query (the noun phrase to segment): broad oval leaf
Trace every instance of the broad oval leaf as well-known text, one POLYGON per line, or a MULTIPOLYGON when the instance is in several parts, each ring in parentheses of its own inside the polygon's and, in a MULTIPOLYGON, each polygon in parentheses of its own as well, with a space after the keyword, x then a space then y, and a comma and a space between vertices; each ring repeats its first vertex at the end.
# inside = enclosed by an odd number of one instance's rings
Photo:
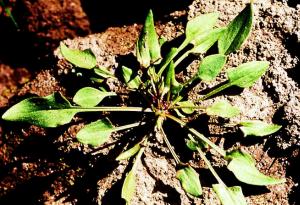
POLYGON ((226 187, 225 185, 221 184, 213 184, 213 189, 215 193, 216 193, 222 204, 223 205, 247 205, 247 203, 240 186, 226 187))
POLYGON ((161 57, 160 50, 160 46, 157 34, 156 33, 154 23, 152 10, 150 10, 146 18, 143 29, 137 42, 136 49, 136 54, 138 62, 145 68, 149 67, 151 63, 153 63, 158 62, 158 61, 161 57))
POLYGON ((240 129, 241 129, 245 137, 248 136, 252 135, 253 136, 264 136, 272 134, 278 131, 282 126, 275 124, 270 124, 262 121, 256 120, 251 120, 247 121, 241 122, 239 124, 241 125, 240 129))
POLYGON ((249 184, 254 185, 262 186, 276 184, 285 182, 285 179, 276 179, 272 177, 268 176, 265 175, 259 172, 255 166, 255 160, 248 154, 239 150, 234 150, 226 154, 226 158, 229 162, 228 166, 227 167, 229 170, 233 172, 233 173, 239 181, 249 184))
POLYGON ((217 13, 209 13, 207 14, 201 15, 194 18, 189 21, 188 22, 186 26, 186 31, 185 33, 187 41, 191 41, 198 37, 198 36, 204 32, 209 30, 213 28, 216 23, 218 19, 219 14, 217 13))
POLYGON ((9 121, 13 121, 24 122, 36 125, 42 127, 55 127, 69 123, 78 111, 74 109, 71 109, 72 107, 68 100, 59 93, 55 93, 46 97, 34 97, 26 99, 20 102, 13 106, 3 114, 2 119, 9 121))
POLYGON ((83 107, 93 107, 99 104, 105 97, 112 96, 116 96, 116 93, 112 92, 107 92, 101 91, 95 88, 91 87, 85 87, 81 89, 75 94, 75 95, 73 99, 74 103, 83 107))
POLYGON ((115 130, 113 126, 110 121, 106 118, 99 120, 91 123, 82 128, 77 134, 76 136, 78 141, 84 144, 86 144, 94 146, 99 146, 107 141, 111 134, 111 133, 115 131, 115 130))
POLYGON ((107 78, 116 78, 113 73, 110 72, 107 68, 103 67, 98 67, 94 68, 95 75, 96 73, 98 76, 102 76, 101 77, 106 79, 107 78))
POLYGON ((134 170, 131 170, 127 175, 124 181, 122 188, 121 197, 126 200, 126 204, 130 204, 131 201, 135 193, 136 187, 136 178, 134 170))
POLYGON ((116 159, 117 161, 124 160, 125 160, 135 155, 141 148, 140 143, 137 144, 131 148, 120 154, 116 159))
POLYGON ((246 88, 251 86, 265 73, 269 66, 269 62, 267 61, 252 61, 254 62, 250 62, 239 65, 236 69, 231 69, 227 72, 229 80, 230 85, 234 85, 242 88, 246 88))
POLYGON ((95 55, 94 55, 90 49, 83 50, 83 51, 76 49, 69 49, 65 44, 61 43, 60 45, 60 49, 62 54, 65 59, 74 65, 80 68, 91 69, 95 67, 97 63, 95 55))
POLYGON ((200 35, 195 39, 190 42, 194 45, 194 48, 190 50, 191 53, 200 54, 207 52, 215 43, 219 39, 223 32, 224 32, 225 28, 216 28, 203 33, 203 34, 200 35))
POLYGON ((218 42, 218 47, 220 55, 221 54, 228 54, 240 48, 243 43, 247 38, 250 32, 252 26, 253 20, 253 4, 251 3, 244 8, 244 10, 239 13, 235 18, 228 26, 221 36, 218 42))
POLYGON ((230 118, 236 116, 240 113, 239 109, 233 106, 228 102, 224 100, 222 100, 217 102, 216 102, 212 105, 206 109, 206 113, 209 115, 213 115, 225 118, 230 118))
POLYGON ((194 102, 188 101, 180 101, 182 102, 177 102, 176 105, 184 107, 180 109, 186 114, 191 114, 196 110, 192 107, 196 106, 192 103, 194 102))
POLYGON ((126 83, 129 88, 134 89, 138 89, 141 83, 141 81, 140 76, 136 75, 134 76, 132 69, 129 68, 125 66, 122 66, 123 76, 126 83))
POLYGON ((179 179, 181 183, 183 188, 187 193, 192 195, 193 196, 197 197, 201 195, 202 195, 202 189, 199 178, 199 174, 191 167, 190 166, 186 167, 177 171, 176 175, 177 179, 179 179))
POLYGON ((199 65, 198 75, 201 80, 206 81, 211 81, 215 79, 222 69, 226 62, 226 56, 221 54, 216 54, 214 55, 210 55, 204 58, 201 62, 200 67, 199 65))

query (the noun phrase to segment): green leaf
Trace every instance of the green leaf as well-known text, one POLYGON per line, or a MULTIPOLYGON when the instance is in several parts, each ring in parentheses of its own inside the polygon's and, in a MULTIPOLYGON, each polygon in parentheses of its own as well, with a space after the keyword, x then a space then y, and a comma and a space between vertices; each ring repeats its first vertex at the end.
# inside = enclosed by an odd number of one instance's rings
POLYGON ((233 106, 228 102, 224 100, 223 100, 216 102, 212 105, 206 109, 206 113, 209 115, 213 115, 225 118, 230 118, 235 116, 239 114, 240 113, 239 109, 233 106))
POLYGON ((182 90, 183 86, 182 84, 181 86, 181 84, 177 82, 175 74, 175 68, 174 63, 175 62, 171 61, 167 68, 166 84, 166 87, 169 87, 170 86, 171 93, 173 94, 177 94, 182 90))
POLYGON ((220 37, 224 31, 226 29, 224 28, 217 28, 205 32, 197 37, 197 38, 191 41, 191 45, 192 43, 194 46, 194 48, 190 50, 191 53, 200 54, 207 52, 207 50, 211 48, 220 37))
POLYGON ((267 176, 261 173, 256 169, 255 164, 255 160, 248 154, 239 150, 235 150, 226 154, 226 158, 229 162, 228 166, 227 167, 229 170, 233 172, 233 173, 239 181, 243 182, 248 184, 261 186, 268 185, 276 184, 285 182, 285 179, 276 179, 272 177, 267 176))
POLYGON ((155 63, 156 62, 161 58, 159 41, 155 30, 153 16, 152 10, 150 10, 146 18, 143 29, 137 42, 136 50, 136 54, 138 62, 145 68, 149 67, 151 63, 155 63))
POLYGON ((116 78, 107 68, 103 67, 98 67, 94 68, 95 75, 96 73, 98 76, 102 76, 101 77, 106 79, 107 78, 116 78))
POLYGON ((83 51, 75 49, 69 49, 65 44, 61 43, 60 45, 60 49, 62 54, 65 59, 76 66, 80 68, 91 69, 95 67, 97 63, 95 55, 94 55, 90 49, 83 50, 83 51))
POLYGON ((199 67, 198 74, 199 78, 203 80, 204 81, 211 81, 215 79, 222 69, 226 62, 226 56, 221 54, 216 54, 214 55, 210 55, 206 57, 202 60, 200 65, 199 67))
POLYGON ((68 100, 59 93, 55 93, 46 97, 34 97, 26 99, 20 102, 13 106, 3 114, 2 119, 9 121, 27 122, 38 126, 45 127, 55 127, 69 123, 78 111, 74 109, 69 109, 72 107, 68 100))
POLYGON ((265 73, 269 66, 269 62, 265 61, 252 61, 254 62, 250 62, 239 65, 236 69, 231 69, 227 72, 229 80, 230 85, 234 85, 242 88, 246 88, 251 86, 265 73))
POLYGON ((242 192, 241 186, 227 187, 222 184, 213 184, 213 189, 217 195, 223 205, 247 205, 246 199, 245 198, 242 192))
POLYGON ((139 142, 138 144, 137 144, 131 148, 120 154, 116 159, 117 161, 124 160, 125 160, 135 155, 140 149, 141 147, 139 142))
POLYGON ((190 134, 188 134, 193 140, 190 139, 186 141, 186 146, 192 151, 197 151, 197 148, 201 149, 210 147, 208 145, 208 144, 203 141, 199 139, 193 139, 192 135, 190 134))
POLYGON ((75 95, 73 99, 74 103, 75 103, 83 107, 93 107, 99 104, 105 97, 112 96, 116 96, 116 93, 112 92, 104 92, 92 87, 85 87, 81 89, 75 94, 75 95))
POLYGON ((129 68, 125 66, 122 66, 123 76, 126 83, 129 88, 134 89, 138 89, 140 84, 141 84, 141 80, 139 76, 137 75, 134 76, 132 69, 129 68))
POLYGON ((221 54, 228 54, 240 48, 243 43, 247 38, 250 32, 252 26, 254 13, 253 10, 253 4, 251 3, 246 6, 243 11, 239 13, 239 14, 228 26, 225 32, 223 33, 218 42, 218 47, 220 55, 221 54))
POLYGON ((241 127, 240 128, 244 134, 245 137, 250 135, 255 136, 266 136, 274 133, 278 131, 282 126, 275 124, 270 124, 262 121, 256 120, 255 120, 240 122, 241 127))
POLYGON ((185 108, 181 108, 182 111, 186 114, 191 114, 196 110, 192 108, 192 107, 196 106, 192 103, 194 102, 188 101, 183 101, 175 103, 179 106, 187 107, 185 108))
POLYGON ((122 188, 121 197, 127 201, 125 202, 129 205, 135 193, 136 185, 136 178, 134 170, 131 170, 127 175, 124 181, 122 188))
POLYGON ((77 136, 78 141, 84 144, 88 144, 94 146, 98 146, 106 142, 111 134, 111 133, 115 131, 115 129, 111 123, 107 118, 105 118, 91 123, 82 128, 77 134, 76 138, 77 136))
POLYGON ((199 178, 199 175, 192 167, 188 166, 189 167, 186 167, 177 171, 176 175, 177 179, 179 179, 181 183, 183 188, 187 193, 197 197, 201 195, 202 195, 202 189, 199 178))
POLYGON ((202 15, 201 15, 194 18, 187 22, 186 31, 185 33, 187 41, 191 41, 198 37, 198 36, 204 32, 209 30, 213 28, 216 23, 218 19, 219 14, 217 13, 210 13, 202 15))

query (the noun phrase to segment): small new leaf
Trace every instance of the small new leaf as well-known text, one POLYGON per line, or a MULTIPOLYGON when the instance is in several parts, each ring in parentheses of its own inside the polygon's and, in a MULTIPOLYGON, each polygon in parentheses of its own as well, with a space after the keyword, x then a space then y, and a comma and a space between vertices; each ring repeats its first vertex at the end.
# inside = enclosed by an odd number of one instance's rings
POLYGON ((132 69, 129 68, 125 66, 122 66, 123 76, 126 83, 129 88, 134 89, 138 89, 140 84, 141 84, 141 81, 140 76, 136 75, 134 76, 132 69))
POLYGON ((227 167, 229 170, 233 172, 233 173, 239 181, 249 184, 254 185, 262 186, 276 184, 285 182, 285 179, 276 179, 272 177, 268 176, 265 175, 259 172, 255 166, 255 160, 248 154, 239 150, 234 150, 226 154, 226 158, 229 162, 228 166, 227 167))
POLYGON ((95 67, 97 63, 95 55, 94 55, 90 49, 83 50, 83 51, 75 49, 69 49, 65 44, 61 43, 60 45, 60 49, 62 54, 65 59, 74 65, 80 68, 91 69, 95 67))
POLYGON ((220 55, 221 54, 229 54, 229 53, 239 49, 243 43, 247 38, 250 32, 252 25, 254 12, 253 11, 253 5, 254 4, 250 3, 244 9, 228 26, 221 36, 218 42, 218 47, 220 55))
POLYGON ((125 202, 129 205, 135 193, 136 185, 136 178, 134 170, 131 170, 127 175, 124 181, 122 188, 121 197, 127 201, 125 202))
POLYGON ((190 42, 195 39, 199 37, 199 35, 213 28, 217 21, 219 14, 217 13, 208 13, 210 14, 206 14, 198 16, 194 18, 189 21, 188 22, 186 26, 186 33, 185 31, 186 39, 189 43, 190 42))
POLYGON ((112 96, 116 96, 116 93, 112 92, 104 92, 92 87, 85 87, 81 89, 74 95, 73 102, 83 107, 93 107, 99 104, 105 97, 112 96))
POLYGON ((178 170, 176 175, 177 179, 179 179, 181 183, 183 188, 187 193, 192 195, 193 196, 197 197, 201 195, 202 195, 202 188, 200 182, 198 173, 191 167, 189 166, 182 169, 178 170))
POLYGON ((192 104, 194 103, 190 101, 180 101, 182 102, 177 102, 176 105, 184 107, 180 109, 186 114, 191 114, 196 110, 192 108, 196 105, 192 104))
POLYGON ((139 142, 138 144, 137 144, 131 148, 120 154, 116 159, 117 161, 124 160, 125 160, 135 155, 140 149, 141 147, 139 142))
POLYGON ((239 114, 240 113, 239 109, 233 106, 228 102, 224 100, 223 100, 216 102, 205 110, 208 115, 212 115, 221 117, 226 118, 230 118, 235 116, 239 114))
POLYGON ((230 69, 227 73, 229 80, 230 85, 234 85, 242 88, 246 88, 251 86, 265 73, 269 66, 269 62, 265 61, 252 61, 254 62, 250 62, 239 65, 238 67, 234 69, 230 69))
POLYGON ((108 69, 104 67, 98 67, 94 68, 95 75, 96 74, 101 77, 106 79, 107 78, 117 78, 109 71, 108 70, 108 69))
POLYGON ((252 120, 250 121, 246 121, 238 123, 242 126, 240 128, 243 133, 245 137, 248 136, 266 136, 274 133, 278 131, 282 126, 275 124, 270 124, 262 121, 256 120, 252 120))
POLYGON ((91 123, 87 125, 78 132, 76 136, 79 142, 90 145, 95 146, 99 146, 107 141, 109 137, 114 130, 114 128, 110 121, 106 118, 91 123))
POLYGON ((242 192, 241 186, 227 187, 222 184, 213 184, 213 189, 215 193, 216 193, 222 204, 223 205, 247 205, 246 200, 242 192))
POLYGON ((2 119, 10 121, 14 121, 30 123, 42 127, 55 127, 69 123, 78 111, 74 109, 69 109, 72 107, 68 100, 59 93, 55 93, 46 97, 34 97, 26 99, 13 106, 3 114, 2 119))
POLYGON ((151 10, 150 10, 146 18, 142 32, 140 35, 138 42, 137 40, 136 53, 137 59, 141 66, 145 67, 145 68, 149 67, 151 63, 155 63, 156 62, 161 58, 159 41, 155 29, 154 25, 153 14, 151 10))
POLYGON ((204 58, 201 62, 198 72, 198 77, 202 80, 207 82, 210 81, 214 80, 220 72, 226 62, 226 56, 221 54, 217 54, 213 55, 210 55, 204 58))

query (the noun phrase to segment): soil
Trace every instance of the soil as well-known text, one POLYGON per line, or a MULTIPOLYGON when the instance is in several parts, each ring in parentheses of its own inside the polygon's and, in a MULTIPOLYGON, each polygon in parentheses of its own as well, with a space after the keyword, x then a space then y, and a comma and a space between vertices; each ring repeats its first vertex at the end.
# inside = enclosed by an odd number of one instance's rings
MULTIPOLYGON (((220 11, 219 25, 226 25, 245 5, 248 1, 209 0, 203 1, 199 0, 170 3, 170 1, 154 1, 142 6, 140 2, 132 1, 133 5, 141 5, 141 10, 135 10, 130 4, 113 1, 106 3, 98 3, 63 0, 39 1, 23 0, 15 4, 16 18, 23 27, 17 33, 6 18, 0 23, 8 29, 0 31, 1 41, 8 52, 0 50, 0 115, 10 106, 29 96, 36 95, 45 96, 58 91, 71 98, 78 89, 90 83, 80 72, 64 61, 56 48, 61 40, 71 48, 92 49, 96 56, 98 64, 117 72, 120 66, 131 62, 135 43, 140 31, 144 15, 149 7, 153 8, 158 33, 170 40, 180 36, 188 19, 203 13, 220 11), (97 13, 98 6, 102 12, 97 13)), ((300 137, 300 97, 299 82, 300 4, 295 0, 255 0, 255 22, 250 37, 239 51, 230 55, 225 69, 251 60, 268 60, 271 64, 266 74, 251 88, 242 90, 234 89, 221 93, 216 99, 226 99, 240 108, 242 115, 225 122, 232 123, 245 119, 258 119, 279 124, 283 126, 279 132, 263 139, 245 138, 233 129, 225 129, 218 125, 223 120, 199 116, 192 125, 224 149, 238 147, 249 152, 255 159, 257 168, 265 174, 279 178, 286 178, 287 182, 283 184, 261 187, 246 185, 235 180, 231 173, 224 168, 224 161, 207 152, 222 179, 230 186, 241 185, 249 205, 267 204, 290 205, 298 204, 300 191, 299 187, 300 137), (214 122, 209 126, 200 128, 199 124, 209 122, 214 122)), ((143 128, 115 134, 110 139, 108 143, 98 148, 92 148, 76 142, 76 134, 83 124, 107 115, 105 114, 79 115, 68 125, 55 129, 45 129, 30 125, 0 121, 0 204, 124 204, 120 197, 122 184, 132 162, 116 162, 114 157, 146 135, 148 130, 143 128)), ((216 182, 197 155, 193 155, 182 146, 184 142, 181 136, 187 134, 171 124, 165 127, 171 142, 183 161, 193 163, 199 172, 204 191, 201 198, 190 197, 184 192, 175 176, 176 172, 175 162, 158 135, 154 133, 145 152, 137 177, 137 190, 132 204, 200 204, 211 205, 220 204, 210 186, 216 182)), ((188 98, 195 99, 217 84, 224 81, 226 76, 223 72, 214 83, 208 85, 201 83, 194 89, 190 91, 188 98)), ((139 115, 112 115, 112 124, 119 125, 139 119, 139 115)), ((187 72, 178 73, 182 79, 187 78, 195 72, 196 64, 190 64, 187 72)), ((108 80, 107 87, 118 92, 122 89, 122 83, 108 80)), ((124 103, 124 99, 118 99, 116 103, 124 103)), ((211 104, 214 100, 209 100, 205 103, 211 104)))

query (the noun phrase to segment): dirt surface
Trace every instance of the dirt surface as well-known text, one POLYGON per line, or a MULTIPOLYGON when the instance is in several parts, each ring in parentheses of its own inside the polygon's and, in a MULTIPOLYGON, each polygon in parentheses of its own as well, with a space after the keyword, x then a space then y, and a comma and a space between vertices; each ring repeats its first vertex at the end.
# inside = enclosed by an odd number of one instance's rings
MULTIPOLYGON (((257 0, 255 4, 255 23, 249 39, 238 52, 230 54, 228 63, 225 69, 252 60, 269 60, 271 65, 266 75, 251 88, 242 90, 230 90, 221 94, 217 99, 225 98, 241 109, 243 115, 229 120, 229 124, 244 119, 258 119, 283 125, 281 131, 263 139, 243 139, 240 134, 216 125, 212 125, 200 130, 218 144, 226 149, 239 147, 251 153, 257 163, 257 168, 265 174, 279 178, 286 177, 287 183, 265 187, 250 186, 237 182, 228 170, 223 169, 224 161, 212 155, 208 154, 220 175, 228 185, 241 185, 249 205, 267 204, 290 205, 299 203, 299 182, 300 108, 299 69, 300 17, 300 5, 295 1, 283 1, 257 0)), ((121 186, 132 162, 119 163, 114 160, 117 155, 143 137, 147 129, 139 129, 113 135, 107 144, 95 149, 82 145, 76 141, 75 135, 87 120, 87 115, 78 115, 71 124, 57 129, 44 129, 33 126, 0 121, 0 204, 81 204, 125 204, 121 199, 121 186)), ((185 151, 180 135, 185 134, 171 124, 167 126, 171 142, 184 161, 194 164, 198 168, 204 191, 202 198, 191 197, 184 193, 176 176, 175 162, 158 135, 154 134, 146 151, 137 175, 138 185, 133 204, 197 204, 214 205, 219 203, 215 195, 210 187, 215 181, 198 156, 185 151)), ((0 115, 11 105, 30 95, 45 96, 55 91, 59 91, 71 97, 77 89, 89 83, 77 70, 73 70, 71 65, 62 60, 58 50, 54 53, 57 57, 52 64, 43 66, 40 71, 34 71, 11 64, 0 54, 0 110, 0 115)), ((91 48, 96 55, 98 65, 108 67, 113 71, 131 61, 135 43, 141 28, 141 19, 135 23, 134 18, 120 23, 107 22, 105 32, 63 41, 70 47, 83 49, 91 48), (109 27, 109 23, 115 27, 109 27)), ((209 0, 205 1, 195 0, 181 7, 174 6, 177 10, 157 10, 157 32, 170 40, 182 34, 186 20, 203 13, 220 11, 219 25, 226 25, 245 5, 248 1, 209 0)), ((56 40, 77 35, 81 29, 70 31, 64 25, 72 26, 74 15, 86 23, 86 18, 81 11, 85 10, 90 18, 94 15, 93 10, 87 10, 85 3, 82 10, 79 1, 73 1, 76 6, 68 8, 66 1, 53 1, 53 5, 59 5, 56 9, 49 7, 49 13, 36 5, 46 5, 44 1, 24 1, 27 10, 32 11, 31 28, 35 35, 47 39, 46 33, 56 40), (48 15, 54 18, 55 26, 44 31, 41 27, 43 21, 50 23, 48 15), (70 9, 74 12, 67 17, 53 14, 70 9), (71 19, 66 24, 56 19, 71 19), (37 17, 41 22, 34 21, 37 17)), ((190 92, 189 99, 197 99, 207 89, 225 80, 224 72, 214 83, 207 85, 202 83, 190 92)), ((126 119, 131 122, 139 116, 122 114, 111 118, 114 124, 121 125, 126 122, 118 119, 126 119)), ((188 71, 179 74, 183 79, 195 72, 195 64, 190 64, 188 71)), ((215 118, 203 119, 201 117, 192 124, 196 128, 205 121, 220 122, 215 118)), ((117 89, 120 84, 108 81, 108 88, 117 89)), ((88 116, 89 122, 99 118, 100 114, 88 116)), ((206 102, 211 105, 212 100, 206 102)), ((94 19, 92 26, 96 24, 94 19)))

